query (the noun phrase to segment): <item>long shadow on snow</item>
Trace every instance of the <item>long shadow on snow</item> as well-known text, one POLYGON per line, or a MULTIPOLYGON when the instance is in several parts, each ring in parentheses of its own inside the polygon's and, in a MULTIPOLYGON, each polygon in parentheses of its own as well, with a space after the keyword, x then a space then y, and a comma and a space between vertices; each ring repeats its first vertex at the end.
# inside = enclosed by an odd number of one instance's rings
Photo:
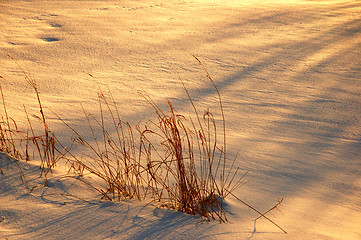
MULTIPOLYGON (((360 156, 361 136, 357 133, 345 146, 345 150, 337 148, 338 140, 345 139, 342 135, 347 129, 358 125, 360 121, 360 100, 355 92, 347 92, 352 95, 339 99, 333 95, 342 92, 342 84, 346 84, 350 90, 352 88, 345 79, 353 79, 352 84, 360 89, 356 79, 360 79, 360 72, 356 72, 360 67, 358 62, 351 62, 346 66, 357 70, 352 73, 346 71, 342 73, 329 71, 326 67, 342 58, 345 54, 360 46, 360 41, 356 41, 361 31, 361 19, 356 19, 336 26, 330 30, 325 32, 319 29, 319 35, 313 38, 281 46, 287 50, 276 51, 269 57, 261 60, 254 64, 222 80, 215 79, 217 86, 221 92, 228 91, 233 87, 251 78, 256 81, 252 87, 257 90, 257 81, 265 79, 263 73, 268 71, 272 73, 275 67, 280 72, 281 79, 275 79, 271 74, 266 81, 279 83, 291 87, 296 84, 303 84, 311 87, 315 84, 325 84, 326 80, 318 81, 318 77, 325 75, 335 84, 312 96, 308 96, 300 105, 275 104, 261 101, 250 103, 247 98, 249 89, 245 89, 240 92, 235 92, 233 99, 238 99, 239 108, 242 112, 242 106, 248 105, 259 109, 269 106, 289 110, 294 113, 284 115, 284 120, 273 121, 261 134, 265 136, 279 133, 287 135, 294 135, 307 140, 301 144, 296 142, 287 144, 291 147, 289 153, 281 157, 287 161, 267 163, 273 170, 260 170, 261 174, 265 174, 271 177, 281 177, 287 184, 279 184, 279 192, 284 197, 289 197, 306 188, 311 184, 322 183, 328 176, 342 167, 343 174, 352 173, 353 177, 360 178, 360 173, 354 169, 360 169, 360 165, 357 160, 360 156), (296 71, 292 68, 302 64, 310 59, 309 65, 302 67, 300 71, 296 71), (324 51, 328 52, 318 60, 314 60, 313 56, 322 55, 324 51), (345 42, 350 45, 339 49, 345 42), (330 152, 334 159, 328 159, 330 152), (333 116, 327 111, 333 111, 335 115, 333 116), (337 159, 346 156, 348 159, 337 159), (310 149, 305 154, 304 149, 310 149), (323 117, 327 113, 328 117, 323 117)), ((196 101, 206 98, 214 93, 214 89, 210 86, 205 88, 190 90, 192 96, 196 96, 196 101)), ((355 5, 339 6, 333 9, 336 11, 340 8, 351 8, 355 5)), ((262 49, 266 51, 279 46, 276 44, 262 49)), ((343 195, 337 195, 337 202, 342 202, 343 195)), ((282 94, 287 94, 287 90, 282 89, 282 94)), ((179 100, 186 103, 186 98, 179 100)), ((358 190, 353 188, 351 194, 358 190)), ((297 88, 289 90, 296 92, 297 88)), ((275 14, 271 18, 279 16, 275 14)), ((268 161, 266 157, 263 161, 268 161)))

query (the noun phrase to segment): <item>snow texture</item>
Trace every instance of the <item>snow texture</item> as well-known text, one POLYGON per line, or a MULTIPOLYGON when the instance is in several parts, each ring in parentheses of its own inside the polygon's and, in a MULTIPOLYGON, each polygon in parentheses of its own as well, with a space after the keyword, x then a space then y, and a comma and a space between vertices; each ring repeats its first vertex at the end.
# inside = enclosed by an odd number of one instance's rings
MULTIPOLYGON (((3 153, 0 160, 0 239, 276 239, 361 239, 361 2, 334 0, 315 1, 299 0, 282 1, 232 0, 181 0, 65 1, 9 0, 0 2, 0 68, 1 82, 9 115, 17 122, 19 129, 26 130, 27 123, 23 105, 32 113, 39 111, 33 90, 26 82, 19 66, 29 72, 37 82, 44 107, 49 117, 49 125, 63 143, 70 142, 71 133, 52 112, 56 113, 88 139, 92 140, 80 103, 90 114, 99 115, 98 100, 98 85, 104 89, 110 88, 124 120, 134 125, 154 117, 154 110, 136 92, 145 90, 159 106, 166 106, 167 97, 179 111, 190 112, 191 106, 179 80, 183 80, 199 109, 212 111, 218 120, 220 116, 217 94, 206 79, 203 69, 191 55, 197 56, 205 65, 220 91, 224 103, 227 129, 228 153, 231 159, 239 152, 236 166, 249 173, 243 186, 235 191, 235 195, 261 211, 268 211, 280 198, 284 198, 281 207, 266 214, 289 233, 285 234, 265 219, 253 220, 259 216, 231 196, 226 200, 228 216, 232 224, 206 223, 196 217, 170 210, 157 208, 145 201, 102 202, 93 189, 73 178, 65 178, 61 164, 49 181, 49 186, 43 188, 37 161, 19 162, 31 187, 38 186, 31 192, 21 180, 18 166, 3 153)), ((41 123, 33 125, 37 129, 41 128, 41 123)))

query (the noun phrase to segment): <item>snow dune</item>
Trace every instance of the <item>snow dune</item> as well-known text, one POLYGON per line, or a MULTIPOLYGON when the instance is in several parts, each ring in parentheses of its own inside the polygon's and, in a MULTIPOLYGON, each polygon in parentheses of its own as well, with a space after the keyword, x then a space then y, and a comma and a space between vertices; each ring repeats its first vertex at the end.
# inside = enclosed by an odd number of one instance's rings
MULTIPOLYGON (((60 165, 47 187, 38 187, 31 193, 20 180, 18 167, 1 153, 0 168, 4 171, 0 176, 0 238, 15 239, 361 239, 361 3, 357 1, 326 0, 322 1, 258 1, 254 0, 236 1, 177 1, 136 0, 116 1, 31 1, 11 0, 0 2, 0 68, 1 82, 9 115, 15 119, 21 130, 27 126, 23 105, 34 114, 38 111, 33 90, 27 84, 18 65, 29 71, 38 84, 42 101, 49 118, 49 125, 63 143, 70 143, 71 132, 50 112, 54 111, 91 141, 90 135, 80 104, 89 112, 99 116, 98 103, 98 84, 105 89, 110 88, 121 111, 123 120, 135 125, 154 117, 154 110, 138 95, 137 91, 146 91, 158 105, 166 107, 166 98, 170 99, 179 111, 190 112, 191 108, 178 78, 184 81, 195 103, 202 111, 209 108, 219 120, 217 94, 206 79, 204 71, 191 55, 197 56, 205 65, 221 93, 225 108, 229 155, 231 159, 240 151, 236 165, 249 172, 244 185, 235 194, 261 211, 266 211, 276 203, 279 198, 284 198, 280 209, 266 214, 289 233, 285 234, 264 219, 252 221, 259 216, 231 197, 226 202, 230 224, 203 223, 196 217, 149 205, 145 202, 100 202, 94 190, 74 179, 66 178, 60 165)), ((31 187, 41 183, 37 161, 20 162, 31 187)))

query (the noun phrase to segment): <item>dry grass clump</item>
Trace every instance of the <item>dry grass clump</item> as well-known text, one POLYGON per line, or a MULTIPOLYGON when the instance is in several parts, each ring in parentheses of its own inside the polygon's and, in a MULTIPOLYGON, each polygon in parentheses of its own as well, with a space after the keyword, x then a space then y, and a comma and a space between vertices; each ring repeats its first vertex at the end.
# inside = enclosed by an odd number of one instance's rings
MULTIPOLYGON (((161 109, 145 93, 143 96, 155 110, 157 117, 156 121, 149 121, 144 130, 138 129, 141 134, 141 141, 142 145, 141 152, 147 162, 146 169, 150 178, 147 183, 155 199, 162 203, 161 205, 194 215, 199 215, 209 219, 217 219, 222 222, 227 221, 225 213, 223 209, 223 200, 231 192, 239 186, 244 175, 236 179, 238 168, 233 170, 235 158, 228 171, 226 168, 225 135, 225 128, 221 132, 221 140, 219 140, 217 129, 217 125, 213 115, 208 110, 201 116, 200 116, 185 86, 183 85, 186 93, 193 108, 196 121, 177 112, 168 100, 169 111, 165 112, 161 109)), ((223 124, 226 119, 222 118, 223 124)))
MULTIPOLYGON (((40 95, 38 89, 36 81, 32 78, 30 74, 22 70, 24 74, 26 80, 28 84, 32 87, 35 92, 37 101, 39 108, 40 116, 35 114, 31 115, 41 121, 43 128, 43 133, 39 134, 35 133, 32 124, 25 106, 24 107, 24 112, 25 112, 30 130, 31 136, 27 136, 26 140, 31 142, 35 146, 36 152, 38 156, 41 161, 40 167, 45 178, 47 183, 47 176, 52 170, 55 166, 58 161, 64 156, 62 151, 66 152, 63 147, 61 152, 57 146, 57 145, 62 146, 57 140, 54 133, 49 129, 43 107, 40 99, 40 95)), ((29 159, 28 150, 27 152, 26 158, 29 159)))
POLYGON ((140 199, 144 198, 146 192, 145 187, 141 184, 144 182, 142 168, 138 150, 131 126, 120 119, 119 112, 110 93, 109 98, 99 89, 99 100, 100 120, 88 113, 83 109, 90 133, 93 137, 92 143, 83 137, 77 131, 64 121, 63 122, 74 134, 72 141, 75 146, 85 148, 86 157, 78 157, 69 152, 67 160, 70 165, 70 170, 72 170, 80 176, 82 176, 86 173, 91 173, 104 181, 106 187, 100 188, 94 186, 103 196, 103 198, 110 200, 130 199, 133 198, 140 199), (105 116, 107 112, 110 116, 112 124, 109 126, 106 125, 105 116))
MULTIPOLYGON (((21 154, 18 150, 17 143, 16 145, 16 140, 21 141, 20 139, 17 139, 18 135, 22 132, 18 131, 16 122, 11 118, 8 115, 6 107, 5 100, 3 92, 1 82, 0 85, 0 92, 2 100, 4 114, 5 115, 1 117, 0 126, 0 151, 9 154, 9 155, 14 157, 14 161, 16 164, 18 166, 21 180, 27 184, 27 182, 23 172, 21 168, 16 159, 17 159, 21 158, 21 154)), ((0 166, 0 173, 3 173, 3 171, 0 166)), ((3 79, 2 75, 1 77, 0 75, 0 79, 3 79)))
MULTIPOLYGON (((0 92, 2 100, 4 114, 5 115, 1 117, 0 126, 0 149, 2 152, 7 153, 12 156, 18 159, 21 155, 19 151, 18 151, 16 147, 15 142, 16 137, 13 135, 15 135, 20 132, 18 131, 16 122, 11 118, 8 115, 6 107, 5 100, 3 92, 1 82, 0 85, 0 92)), ((0 80, 4 78, 0 76, 0 80)))
POLYGON ((211 112, 207 111, 200 115, 183 81, 182 84, 193 110, 193 118, 178 112, 169 100, 168 102, 169 110, 163 110, 145 93, 139 93, 150 105, 155 111, 155 118, 147 121, 143 127, 137 125, 134 130, 128 123, 121 120, 117 105, 109 89, 105 94, 99 86, 99 116, 97 117, 89 113, 82 107, 84 114, 92 139, 85 138, 75 129, 54 113, 73 133, 71 146, 64 148, 59 142, 53 132, 49 129, 37 86, 31 75, 22 70, 29 85, 34 89, 39 109, 40 115, 33 114, 42 124, 43 133, 36 133, 24 105, 24 109, 28 122, 29 129, 26 133, 22 133, 19 142, 26 142, 25 149, 22 154, 17 150, 14 135, 19 133, 15 121, 8 117, 1 85, 0 86, 5 115, 0 123, 0 150, 18 158, 29 160, 32 155, 28 152, 33 151, 32 157, 38 157, 41 161, 40 167, 46 180, 48 175, 60 159, 65 159, 70 171, 75 172, 78 179, 86 183, 84 174, 90 174, 102 180, 101 186, 90 185, 102 195, 102 199, 112 200, 150 198, 160 206, 203 217, 207 220, 217 219, 221 222, 228 222, 224 208, 224 199, 231 195, 285 232, 285 231, 265 215, 270 211, 278 207, 279 202, 267 212, 262 213, 237 197, 233 193, 235 189, 239 187, 245 174, 238 174, 239 168, 235 167, 235 157, 230 163, 226 151, 226 127, 222 101, 220 94, 212 79, 200 60, 195 57, 206 73, 207 78, 217 92, 221 116, 220 125, 211 112), (83 155, 75 155, 72 151, 73 147, 83 149, 83 155))
POLYGON ((161 202, 161 205, 194 215, 199 215, 211 219, 218 219, 223 222, 226 220, 222 205, 225 190, 221 183, 224 166, 222 171, 220 165, 223 153, 221 148, 217 146, 216 135, 216 126, 210 113, 205 113, 202 120, 205 120, 197 128, 195 123, 190 119, 176 112, 170 102, 168 102, 170 111, 166 113, 162 111, 155 105, 152 106, 156 109, 157 117, 157 121, 150 121, 143 131, 138 128, 141 133, 142 145, 141 152, 146 160, 146 170, 149 176, 148 185, 155 199, 161 202))
POLYGON ((85 156, 81 158, 70 153, 67 158, 71 170, 81 176, 87 173, 93 174, 104 181, 104 187, 94 186, 106 200, 116 200, 134 198, 138 199, 151 198, 161 206, 170 208, 190 214, 202 216, 209 220, 216 219, 222 222, 227 221, 223 206, 223 201, 233 190, 239 186, 244 175, 236 179, 238 169, 234 169, 235 158, 231 164, 229 170, 226 170, 225 129, 220 130, 222 137, 218 140, 217 124, 212 114, 208 111, 200 116, 185 86, 183 85, 186 93, 193 108, 196 121, 177 112, 168 100, 169 111, 165 112, 157 106, 146 93, 141 94, 155 110, 156 119, 147 121, 144 127, 136 126, 137 137, 128 123, 121 121, 117 106, 110 92, 106 94, 99 88, 99 119, 83 110, 92 137, 92 141, 87 140, 65 121, 62 122, 74 133, 72 143, 78 147, 84 147, 85 156), (106 122, 112 122, 108 126, 106 122))
MULTIPOLYGON (((4 96, 1 85, 0 87, 5 119, 2 117, 3 120, 0 124, 0 150, 9 154, 15 158, 29 160, 32 158, 39 158, 41 162, 40 167, 42 171, 41 175, 45 177, 45 182, 47 185, 47 176, 55 166, 57 161, 58 161, 62 158, 65 151, 63 147, 61 152, 57 146, 62 146, 57 140, 53 132, 49 129, 43 107, 41 101, 36 81, 32 77, 29 72, 27 72, 17 63, 15 59, 8 55, 18 66, 28 84, 33 88, 35 92, 40 114, 32 114, 32 116, 40 120, 43 127, 43 133, 36 133, 33 128, 30 118, 25 106, 23 106, 28 123, 28 129, 26 132, 18 130, 15 120, 9 117, 6 108, 4 96)), ((5 77, 0 76, 1 79, 5 80, 5 77)))

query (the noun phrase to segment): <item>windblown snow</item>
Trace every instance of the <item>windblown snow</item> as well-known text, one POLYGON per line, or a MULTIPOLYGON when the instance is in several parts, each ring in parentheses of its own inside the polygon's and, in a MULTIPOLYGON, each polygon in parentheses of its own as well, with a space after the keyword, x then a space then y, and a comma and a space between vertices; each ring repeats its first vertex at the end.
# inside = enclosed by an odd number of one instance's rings
MULTIPOLYGON (((71 132, 53 113, 58 115, 90 140, 91 138, 81 105, 87 112, 99 116, 98 87, 111 90, 123 120, 134 126, 154 117, 154 109, 137 93, 144 90, 160 107, 166 107, 168 98, 176 109, 187 113, 193 111, 181 84, 181 78, 199 110, 213 112, 216 119, 220 120, 217 93, 207 79, 204 70, 192 56, 199 58, 207 69, 222 97, 227 130, 227 152, 231 160, 239 154, 235 166, 241 168, 239 176, 249 171, 242 186, 233 193, 238 197, 264 213, 283 198, 282 205, 265 215, 286 230, 286 234, 265 219, 254 220, 259 216, 232 196, 226 199, 226 209, 230 223, 203 222, 197 217, 162 208, 144 201, 127 201, 113 202, 101 201, 94 189, 73 178, 65 177, 62 163, 54 172, 47 187, 43 187, 37 160, 19 162, 32 192, 21 179, 18 165, 5 154, 0 155, 0 239, 277 239, 361 239, 361 2, 334 0, 315 1, 299 0, 282 1, 232 0, 171 0, 75 1, 8 0, 0 2, 0 78, 8 113, 16 122, 19 129, 27 131, 27 121, 24 106, 32 113, 38 113, 36 97, 24 78, 21 67, 36 80, 44 108, 49 118, 49 125, 61 142, 70 143, 71 132)), ((41 129, 39 121, 32 117, 35 129, 41 129)))

